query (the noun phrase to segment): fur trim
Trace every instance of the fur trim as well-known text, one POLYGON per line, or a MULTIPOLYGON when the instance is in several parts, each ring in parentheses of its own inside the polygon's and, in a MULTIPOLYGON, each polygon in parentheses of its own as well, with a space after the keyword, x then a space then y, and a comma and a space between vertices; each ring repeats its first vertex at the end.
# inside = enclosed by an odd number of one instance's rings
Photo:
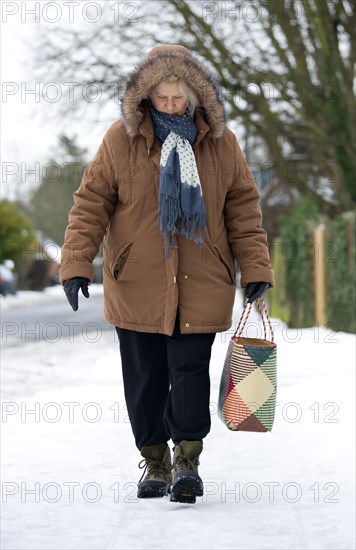
POLYGON ((146 57, 129 75, 121 99, 121 109, 126 130, 130 138, 139 135, 144 116, 144 104, 152 88, 170 74, 174 74, 183 79, 192 87, 199 97, 200 103, 199 110, 202 111, 210 129, 207 135, 215 138, 222 136, 226 125, 226 112, 218 88, 218 83, 210 71, 194 57, 190 53, 185 47, 176 45, 160 45, 151 49, 146 57))

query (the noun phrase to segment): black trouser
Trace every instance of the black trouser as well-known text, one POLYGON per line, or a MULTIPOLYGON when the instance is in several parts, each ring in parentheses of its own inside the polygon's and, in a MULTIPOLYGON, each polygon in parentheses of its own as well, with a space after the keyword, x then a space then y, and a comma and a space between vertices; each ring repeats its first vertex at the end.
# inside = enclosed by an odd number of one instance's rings
POLYGON ((184 439, 191 440, 201 440, 210 432, 211 422, 209 406, 210 396, 210 386, 209 365, 211 354, 211 349, 216 333, 181 334, 179 328, 179 312, 177 311, 174 333, 170 336, 160 334, 139 332, 116 327, 119 340, 126 404, 137 448, 140 449, 144 446, 162 443, 172 439, 175 444, 184 439))

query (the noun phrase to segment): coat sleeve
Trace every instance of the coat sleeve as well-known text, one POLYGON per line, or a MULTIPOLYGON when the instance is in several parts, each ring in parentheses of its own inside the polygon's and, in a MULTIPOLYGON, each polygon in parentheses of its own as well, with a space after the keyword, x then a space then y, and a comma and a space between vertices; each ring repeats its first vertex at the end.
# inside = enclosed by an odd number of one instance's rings
POLYGON ((259 193, 251 171, 237 141, 236 137, 232 132, 232 138, 234 142, 234 173, 232 183, 226 195, 224 213, 229 243, 241 271, 241 287, 245 288, 248 283, 263 281, 268 282, 274 287, 274 276, 270 261, 267 236, 266 232, 262 227, 262 214, 258 203, 259 199, 259 193))
POLYGON ((110 139, 111 127, 106 133, 98 150, 93 160, 86 168, 80 186, 73 194, 74 204, 69 213, 69 222, 65 232, 64 241, 61 253, 61 263, 59 273, 60 284, 73 277, 79 276, 88 278, 92 282, 94 278, 94 273, 92 262, 97 254, 118 199, 118 192, 114 166, 114 158, 110 139))

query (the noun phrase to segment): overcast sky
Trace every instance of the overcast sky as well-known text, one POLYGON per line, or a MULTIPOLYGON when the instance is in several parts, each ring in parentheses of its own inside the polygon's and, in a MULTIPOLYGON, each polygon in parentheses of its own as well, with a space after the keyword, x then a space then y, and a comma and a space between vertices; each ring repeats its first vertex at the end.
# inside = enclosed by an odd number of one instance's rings
POLYGON ((28 53, 24 40, 31 41, 34 37, 35 26, 29 21, 22 24, 19 16, 5 18, 3 4, 2 2, 1 33, 1 69, 2 91, 1 114, 2 178, 2 197, 15 198, 28 188, 29 178, 20 177, 20 162, 29 169, 37 161, 44 159, 49 146, 56 141, 54 129, 36 120, 36 112, 40 106, 31 96, 21 97, 21 90, 29 89, 34 83, 29 80, 26 71, 25 61, 28 53), (16 176, 11 176, 10 172, 16 172, 16 176))
MULTIPOLYGON (((93 27, 93 19, 98 9, 100 16, 95 25, 101 25, 106 17, 117 17, 120 23, 135 16, 132 9, 141 9, 138 2, 123 1, 65 1, 41 2, 30 0, 26 1, 0 1, 1 15, 1 79, 2 83, 1 126, 2 198, 29 200, 31 190, 38 186, 50 158, 58 159, 58 137, 63 131, 70 137, 76 137, 77 145, 88 148, 87 157, 88 161, 93 157, 106 130, 112 122, 121 116, 119 102, 112 100, 112 104, 99 105, 101 117, 99 123, 92 122, 97 116, 97 104, 86 102, 85 114, 80 121, 72 119, 71 115, 57 116, 62 106, 69 103, 64 91, 56 103, 49 101, 50 94, 43 93, 52 82, 44 76, 39 83, 31 72, 31 67, 39 47, 39 31, 51 32, 60 25, 72 29, 93 27)), ((162 41, 174 42, 174 36, 170 40, 162 25, 162 41)), ((228 125, 234 129, 234 125, 228 125)))
MULTIPOLYGON (((1 197, 6 198, 27 200, 30 190, 37 186, 46 163, 55 152, 58 144, 58 136, 63 130, 71 136, 77 134, 79 146, 88 147, 88 156, 93 155, 98 147, 108 124, 107 120, 97 125, 91 125, 89 132, 86 125, 59 116, 54 120, 50 115, 58 112, 58 104, 51 103, 43 93, 46 82, 36 82, 30 70, 31 63, 36 51, 39 28, 47 27, 50 33, 55 25, 68 24, 70 15, 68 2, 35 2, 31 0, 26 2, 1 2, 1 72, 2 90, 1 113, 1 150, 2 178, 1 197), (54 23, 49 21, 55 18, 54 4, 58 7, 59 21, 54 23), (52 10, 45 12, 43 7, 52 4, 52 10), (39 7, 36 15, 29 11, 35 9, 36 3, 39 7), (36 89, 36 93, 30 92, 36 89)), ((82 5, 99 4, 103 2, 82 2, 75 13, 75 19, 71 25, 83 25, 82 5)), ((118 103, 112 104, 112 121, 120 116, 118 103)), ((68 100, 63 96, 59 98, 59 102, 68 100)))

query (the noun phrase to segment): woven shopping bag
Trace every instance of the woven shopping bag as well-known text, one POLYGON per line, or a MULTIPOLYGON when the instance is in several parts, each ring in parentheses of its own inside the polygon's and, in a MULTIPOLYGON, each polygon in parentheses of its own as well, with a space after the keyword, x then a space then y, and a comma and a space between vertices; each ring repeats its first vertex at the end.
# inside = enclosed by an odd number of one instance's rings
POLYGON ((232 431, 245 431, 262 432, 271 431, 273 425, 275 413, 277 384, 277 349, 271 324, 263 297, 255 301, 260 314, 264 329, 264 339, 243 337, 241 336, 252 307, 253 303, 246 303, 237 328, 229 343, 220 383, 218 406, 218 415, 224 424, 232 431), (266 323, 265 316, 269 326, 271 340, 267 339, 266 323))

